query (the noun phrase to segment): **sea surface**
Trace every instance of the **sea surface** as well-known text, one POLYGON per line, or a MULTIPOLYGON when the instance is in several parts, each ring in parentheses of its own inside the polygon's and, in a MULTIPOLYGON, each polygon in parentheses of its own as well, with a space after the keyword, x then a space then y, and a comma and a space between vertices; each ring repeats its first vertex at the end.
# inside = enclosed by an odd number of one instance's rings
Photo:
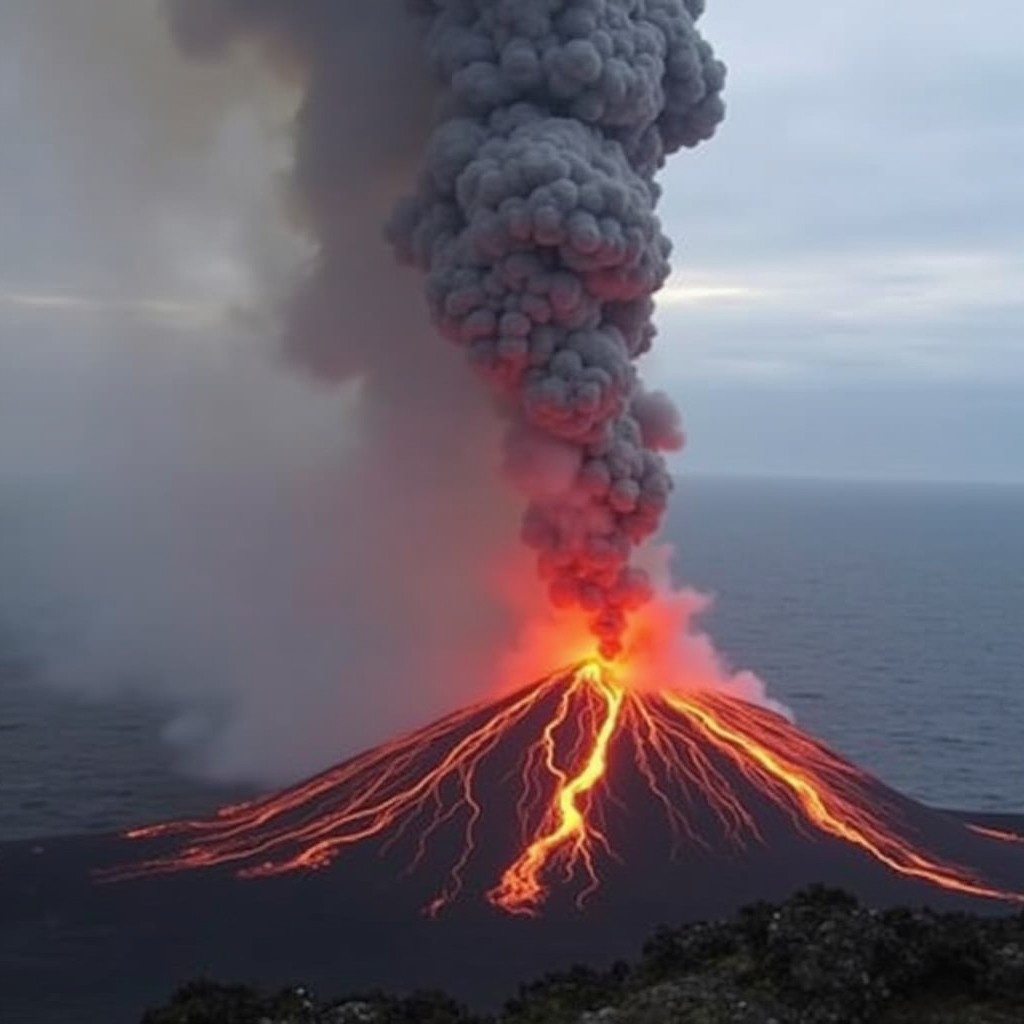
MULTIPOLYGON (((678 549, 677 574, 716 599, 704 623, 735 667, 755 670, 805 727, 889 784, 919 799, 944 807, 1024 813, 1024 487, 683 479, 666 533, 678 549)), ((40 607, 19 601, 17 578, 4 563, 25 558, 23 507, 0 492, 0 840, 107 829, 204 810, 239 796, 239 788, 216 787, 182 774, 161 734, 165 719, 161 709, 138 702, 87 702, 42 685, 23 637, 38 633, 40 607)))

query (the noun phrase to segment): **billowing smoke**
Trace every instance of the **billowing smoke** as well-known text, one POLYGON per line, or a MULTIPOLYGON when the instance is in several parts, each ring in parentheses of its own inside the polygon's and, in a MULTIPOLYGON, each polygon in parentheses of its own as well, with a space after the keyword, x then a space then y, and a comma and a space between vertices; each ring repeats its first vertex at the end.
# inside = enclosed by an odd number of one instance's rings
POLYGON ((451 0, 75 0, 13 0, 0 105, 6 148, 0 164, 25 183, 17 203, 0 202, 0 222, 19 247, 0 251, 0 452, 7 482, 23 475, 46 479, 48 515, 31 514, 31 529, 5 533, 20 559, 0 610, 28 593, 49 677, 90 695, 140 691, 170 709, 174 736, 207 755, 198 765, 218 774, 285 780, 489 691, 517 637, 548 625, 525 534, 556 603, 583 607, 610 652, 627 612, 649 589, 632 551, 657 525, 671 485, 658 452, 682 444, 678 418, 667 397, 641 389, 634 364, 652 339, 651 296, 667 273, 668 245, 657 222, 655 173, 668 152, 708 136, 719 119, 722 70, 693 29, 699 5, 671 0, 451 0), (313 372, 304 376, 280 367, 280 334, 292 359, 313 372), (427 303, 419 276, 399 264, 411 260, 428 274, 427 303), (528 500, 525 527, 510 480, 528 500), (30 52, 50 53, 50 66, 22 58, 30 52), (456 346, 439 342, 427 311, 456 346), (246 315, 219 317, 219 303, 246 315))
POLYGON ((557 451, 564 466, 563 487, 530 488, 523 537, 535 551, 554 605, 585 608, 605 655, 617 655, 628 611, 649 598, 647 574, 630 565, 633 548, 657 531, 673 484, 659 451, 679 447, 682 437, 675 409, 664 396, 643 391, 633 364, 652 345, 652 296, 667 279, 670 245, 654 212, 659 192, 653 178, 669 153, 709 138, 723 115, 724 68, 694 28, 703 0, 511 0, 492 2, 417 0, 428 21, 427 46, 434 72, 443 85, 442 117, 433 135, 418 193, 396 215, 393 233, 401 256, 426 271, 432 313, 443 334, 466 350, 472 366, 501 395, 512 423, 507 439, 511 459, 529 462, 557 451))
MULTIPOLYGON (((362 58, 345 47, 361 19, 375 19, 394 44, 388 67, 415 65, 422 48, 436 87, 436 109, 415 195, 401 204, 390 223, 398 256, 427 273, 429 306, 440 333, 465 350, 471 367, 490 385, 508 424, 506 445, 509 473, 528 496, 522 539, 537 552, 539 571, 555 606, 584 608, 605 655, 617 655, 628 613, 650 597, 649 578, 632 563, 634 549, 658 529, 673 484, 660 453, 683 442, 678 416, 667 397, 643 390, 634 364, 653 342, 653 296, 668 277, 670 245, 655 213, 659 192, 655 177, 669 153, 709 138, 723 116, 724 68, 695 28, 703 0, 409 0, 406 13, 389 1, 370 7, 324 0, 179 0, 171 8, 182 45, 198 53, 217 52, 237 35, 256 35, 299 59, 307 76, 305 105, 299 120, 297 184, 322 248, 318 273, 297 304, 295 345, 321 369, 344 375, 352 366, 352 333, 333 297, 339 284, 351 279, 363 257, 352 253, 350 172, 363 141, 344 130, 353 96, 345 89, 346 61, 362 58)), ((384 132, 395 128, 393 113, 382 107, 373 118, 384 132)), ((400 357, 392 359, 394 375, 410 372, 400 357)), ((398 123, 395 137, 408 138, 407 124, 398 123)))

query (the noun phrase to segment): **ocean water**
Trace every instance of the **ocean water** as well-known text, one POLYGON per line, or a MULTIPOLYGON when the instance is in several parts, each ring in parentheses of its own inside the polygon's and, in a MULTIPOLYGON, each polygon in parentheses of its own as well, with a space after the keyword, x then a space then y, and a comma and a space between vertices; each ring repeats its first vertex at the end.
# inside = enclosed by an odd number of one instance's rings
MULTIPOLYGON (((755 670, 803 726, 896 788, 940 806, 1024 813, 1024 488, 969 486, 683 479, 666 535, 677 546, 679 575, 716 599, 704 623, 734 666, 755 670)), ((42 687, 23 638, 36 633, 45 610, 20 603, 13 561, 31 556, 31 524, 20 519, 15 499, 0 493, 0 580, 4 580, 0 603, 0 840, 94 830, 202 811, 239 796, 240 789, 212 786, 181 774, 161 736, 162 711, 138 702, 90 703, 42 687)))
POLYGON ((734 665, 754 669, 795 713, 800 724, 896 788, 938 806, 1024 812, 1024 487, 797 482, 695 481, 684 487, 669 533, 677 539, 682 576, 717 598, 706 625, 734 665))

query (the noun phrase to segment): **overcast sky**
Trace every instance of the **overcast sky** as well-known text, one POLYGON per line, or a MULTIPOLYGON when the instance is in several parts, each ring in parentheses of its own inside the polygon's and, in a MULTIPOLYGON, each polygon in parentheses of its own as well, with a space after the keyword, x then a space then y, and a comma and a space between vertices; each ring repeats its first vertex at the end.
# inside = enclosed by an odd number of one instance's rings
MULTIPOLYGON (((793 0, 782 7, 757 0, 710 0, 704 29, 730 67, 729 117, 719 137, 696 153, 681 154, 667 172, 664 216, 677 244, 677 277, 661 301, 662 337, 646 372, 680 398, 692 439, 685 466, 701 472, 1024 481, 1024 187, 1024 119, 1019 106, 1024 90, 1024 8, 1018 0, 977 0, 973 3, 793 0)), ((112 0, 6 0, 0 18, 0 129, 0 348, 0 402, 31 404, 19 371, 39 380, 41 338, 54 362, 66 358, 60 341, 76 340, 76 390, 91 365, 86 350, 105 332, 152 334, 161 345, 192 344, 210 330, 209 309, 250 298, 251 280, 232 258, 258 236, 269 215, 259 182, 269 180, 270 155, 259 147, 257 126, 236 123, 202 158, 215 171, 199 176, 187 161, 200 147, 178 145, 204 129, 195 112, 213 73, 176 64, 148 4, 112 0), (102 10, 120 17, 91 42, 86 16, 76 23, 69 12, 102 10), (125 186, 128 173, 160 182, 161 209, 144 209, 146 192, 125 186), (171 79, 178 106, 162 101, 159 83, 171 79), (45 35, 35 12, 53 11, 45 35), (145 325, 161 320, 158 336, 145 325)))
POLYGON ((665 297, 658 369, 684 404, 692 437, 688 466, 707 471, 911 478, 1022 480, 1024 476, 1024 158, 1024 63, 1020 59, 1024 7, 1015 0, 983 0, 971 4, 881 0, 835 3, 795 0, 781 7, 754 0, 711 0, 704 28, 730 66, 729 115, 719 137, 696 155, 678 159, 667 175, 666 218, 678 243, 678 290, 665 297))

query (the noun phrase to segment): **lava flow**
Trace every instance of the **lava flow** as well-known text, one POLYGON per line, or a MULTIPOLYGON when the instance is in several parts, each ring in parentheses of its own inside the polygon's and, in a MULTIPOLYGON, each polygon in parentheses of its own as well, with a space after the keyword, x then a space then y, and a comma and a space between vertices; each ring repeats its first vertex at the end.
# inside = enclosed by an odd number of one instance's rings
POLYGON ((172 851, 112 873, 116 879, 230 864, 244 879, 325 868, 349 848, 376 838, 385 852, 403 837, 413 839, 412 871, 442 830, 458 830, 457 852, 427 910, 435 914, 459 895, 483 835, 499 832, 514 809, 519 847, 508 851, 485 896, 494 906, 513 914, 536 914, 557 884, 570 886, 580 906, 601 886, 601 863, 616 859, 615 839, 605 823, 609 810, 630 811, 616 793, 618 778, 632 774, 659 806, 677 852, 687 842, 708 848, 714 838, 697 827, 694 808, 702 802, 720 835, 732 847, 761 839, 758 819, 749 806, 751 791, 788 815, 795 827, 850 843, 894 872, 963 894, 1016 901, 1024 897, 992 886, 968 870, 918 848, 901 829, 895 813, 873 796, 869 778, 774 713, 720 693, 638 689, 595 661, 554 674, 500 701, 476 705, 362 755, 287 791, 224 809, 211 819, 162 824, 129 832, 132 840, 176 839, 172 851))
POLYGON ((1016 832, 999 829, 972 824, 968 824, 969 831, 981 836, 1007 843, 1016 844, 1024 844, 1024 834, 1016 832))

